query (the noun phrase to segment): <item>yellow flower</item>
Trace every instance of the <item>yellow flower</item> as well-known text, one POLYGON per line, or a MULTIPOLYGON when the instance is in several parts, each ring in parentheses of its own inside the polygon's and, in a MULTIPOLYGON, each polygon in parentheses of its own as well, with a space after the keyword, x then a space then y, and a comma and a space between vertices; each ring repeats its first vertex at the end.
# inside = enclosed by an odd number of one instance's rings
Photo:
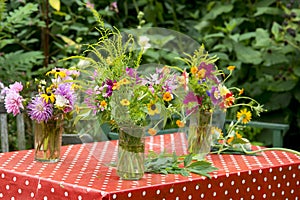
POLYGON ((125 106, 129 106, 130 104, 129 100, 125 99, 123 99, 120 101, 121 105, 125 106))
POLYGON ((150 128, 148 131, 149 134, 153 136, 154 134, 155 136, 157 132, 154 128, 150 128))
POLYGON ((194 66, 192 67, 191 68, 191 72, 192 74, 196 74, 198 72, 198 68, 194 66))
POLYGON ((120 80, 119 84, 121 85, 128 84, 131 82, 127 79, 125 78, 121 80, 120 80))
POLYGON ((46 92, 48 93, 41 94, 41 96, 45 101, 47 104, 49 101, 49 99, 51 103, 54 103, 55 99, 55 95, 51 92, 46 92))
POLYGON ((252 114, 252 113, 245 108, 245 109, 240 110, 237 114, 237 119, 241 121, 241 122, 245 124, 249 122, 251 120, 252 114))
POLYGON ((159 114, 159 111, 157 107, 154 102, 149 102, 151 103, 147 104, 148 111, 149 115, 152 115, 159 114))
POLYGON ((173 99, 173 95, 169 92, 165 92, 163 96, 163 100, 168 102, 172 100, 173 99))
POLYGON ((205 78, 206 72, 207 71, 203 68, 199 70, 198 73, 198 77, 202 79, 203 78, 205 78))
POLYGON ((102 100, 100 103, 100 107, 105 108, 107 107, 107 104, 105 100, 102 100))
POLYGON ((185 123, 184 122, 180 120, 176 120, 176 123, 179 128, 181 128, 185 126, 185 123))
POLYGON ((244 89, 243 88, 239 91, 239 95, 242 95, 244 93, 244 89))
POLYGON ((234 138, 235 137, 229 137, 227 140, 228 145, 229 144, 232 143, 232 142, 234 138))
POLYGON ((236 137, 240 139, 242 138, 242 135, 236 132, 236 137))
POLYGON ((63 78, 67 76, 66 72, 59 69, 53 69, 45 74, 48 76, 50 74, 54 74, 54 75, 56 79, 59 75, 62 79, 63 78))
POLYGON ((233 66, 229 66, 226 68, 230 71, 232 71, 237 67, 233 66))
POLYGON ((113 90, 118 90, 119 89, 121 84, 118 82, 117 82, 113 83, 112 91, 113 90))

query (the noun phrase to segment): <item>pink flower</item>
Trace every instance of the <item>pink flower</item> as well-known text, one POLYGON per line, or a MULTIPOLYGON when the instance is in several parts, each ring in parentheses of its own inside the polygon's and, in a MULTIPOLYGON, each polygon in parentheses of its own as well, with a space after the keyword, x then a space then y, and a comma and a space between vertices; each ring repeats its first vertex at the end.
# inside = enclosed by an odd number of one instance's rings
POLYGON ((12 90, 18 93, 23 90, 23 86, 21 82, 14 82, 16 83, 12 84, 9 86, 10 90, 12 90))
POLYGON ((12 90, 9 90, 6 94, 5 103, 5 107, 8 113, 13 113, 14 117, 15 116, 20 113, 20 109, 24 109, 22 102, 24 101, 24 100, 21 95, 17 92, 12 90))

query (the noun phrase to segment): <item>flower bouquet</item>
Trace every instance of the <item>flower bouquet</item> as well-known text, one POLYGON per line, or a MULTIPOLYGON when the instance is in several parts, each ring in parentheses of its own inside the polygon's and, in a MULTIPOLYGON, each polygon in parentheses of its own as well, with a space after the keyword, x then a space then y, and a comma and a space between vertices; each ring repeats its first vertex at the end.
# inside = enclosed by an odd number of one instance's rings
POLYGON ((16 82, 8 87, 5 87, 1 92, 4 97, 4 101, 5 107, 8 113, 13 113, 14 117, 24 109, 26 108, 29 116, 34 122, 35 146, 35 160, 46 162, 57 162, 60 158, 60 153, 61 139, 63 128, 63 120, 65 115, 73 111, 76 97, 75 92, 76 87, 72 80, 79 75, 78 70, 70 69, 54 68, 45 75, 50 79, 48 81, 44 80, 35 80, 38 84, 38 91, 36 95, 29 100, 23 97, 20 93, 23 89, 22 83, 16 82))
POLYGON ((248 97, 242 96, 243 90, 235 87, 231 88, 227 88, 225 85, 226 80, 231 76, 235 66, 229 66, 228 69, 230 73, 226 76, 225 72, 218 69, 214 63, 216 62, 218 58, 214 56, 210 58, 208 54, 204 49, 203 45, 197 50, 195 51, 193 55, 186 55, 186 58, 180 58, 189 66, 182 69, 178 69, 182 72, 182 78, 184 87, 187 92, 183 102, 186 109, 186 114, 189 119, 187 135, 188 135, 188 151, 191 153, 197 154, 198 159, 202 159, 211 151, 212 136, 211 132, 212 124, 212 115, 215 109, 226 111, 226 109, 237 106, 247 106, 254 110, 258 116, 264 110, 258 102, 248 97), (245 100, 249 102, 235 103, 239 100, 245 100))
MULTIPOLYGON (((100 124, 106 123, 110 125, 111 129, 119 134, 119 150, 117 168, 117 172, 122 179, 140 179, 144 173, 144 138, 146 131, 151 135, 155 135, 159 129, 166 125, 167 119, 171 119, 175 115, 182 115, 181 103, 183 100, 179 88, 180 86, 177 74, 173 73, 171 68, 167 67, 157 68, 153 67, 147 72, 139 68, 142 55, 149 46, 142 41, 140 50, 136 53, 132 52, 136 43, 132 36, 128 35, 126 41, 119 32, 110 32, 110 38, 104 37, 100 39, 99 43, 91 46, 88 52, 98 59, 76 56, 87 63, 80 69, 88 74, 89 79, 84 81, 83 86, 83 90, 89 96, 84 101, 77 118, 79 120, 90 119, 90 114, 99 118, 100 124)), ((144 41, 146 38, 140 38, 144 41)))

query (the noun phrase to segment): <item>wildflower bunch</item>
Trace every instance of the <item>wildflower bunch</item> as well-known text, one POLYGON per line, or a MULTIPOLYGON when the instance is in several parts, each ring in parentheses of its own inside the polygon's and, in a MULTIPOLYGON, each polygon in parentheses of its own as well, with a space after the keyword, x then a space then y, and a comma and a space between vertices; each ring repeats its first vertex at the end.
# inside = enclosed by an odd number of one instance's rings
POLYGON ((74 69, 55 68, 45 74, 50 80, 38 80, 38 92, 29 102, 27 106, 28 114, 31 119, 37 121, 38 123, 42 122, 46 122, 59 113, 63 113, 63 114, 71 112, 74 108, 75 104, 76 96, 75 92, 76 86, 73 82, 73 79, 79 76, 79 72, 74 69))
POLYGON ((74 78, 79 77, 79 71, 72 69, 55 68, 45 74, 48 80, 45 79, 41 80, 36 80, 38 90, 36 95, 29 100, 25 97, 20 94, 24 88, 23 84, 20 82, 16 82, 11 84, 7 87, 2 86, 1 93, 1 98, 4 102, 7 113, 11 113, 15 116, 21 112, 26 109, 30 118, 38 122, 46 122, 54 116, 60 113, 68 113, 74 110, 75 103, 76 97, 75 93, 76 85, 72 82, 74 78))

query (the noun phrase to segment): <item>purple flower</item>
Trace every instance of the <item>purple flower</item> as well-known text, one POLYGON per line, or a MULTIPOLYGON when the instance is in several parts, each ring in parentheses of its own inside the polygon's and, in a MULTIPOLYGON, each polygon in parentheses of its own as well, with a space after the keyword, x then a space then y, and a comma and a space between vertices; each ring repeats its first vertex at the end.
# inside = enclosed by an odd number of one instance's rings
POLYGON ((72 84, 70 83, 62 83, 64 84, 60 84, 54 93, 56 97, 56 101, 55 104, 58 108, 62 109, 64 113, 70 112, 73 109, 75 100, 75 96, 74 91, 72 88, 72 84))
POLYGON ((112 89, 114 85, 115 82, 116 84, 116 81, 113 81, 109 79, 107 80, 104 82, 103 81, 102 88, 103 89, 107 89, 102 91, 106 92, 104 93, 106 94, 102 94, 104 95, 102 96, 106 98, 111 96, 112 95, 113 89, 112 89))
POLYGON ((138 73, 136 69, 130 68, 127 67, 126 70, 126 74, 131 77, 135 79, 136 79, 136 83, 140 83, 141 79, 142 80, 138 75, 138 73))
POLYGON ((195 106, 190 109, 187 109, 187 114, 194 112, 197 108, 198 106, 202 104, 202 99, 204 98, 198 97, 200 96, 194 94, 193 92, 189 92, 185 97, 185 99, 183 101, 184 104, 187 105, 190 103, 193 103, 195 106))
POLYGON ((29 116, 32 120, 36 120, 39 123, 43 121, 47 122, 52 116, 53 114, 53 105, 50 103, 46 103, 42 97, 38 96, 37 96, 31 100, 27 107, 29 116))
POLYGON ((213 64, 207 64, 204 62, 203 62, 199 65, 198 70, 204 69, 206 70, 205 77, 206 79, 210 79, 214 81, 215 83, 219 83, 219 81, 215 75, 214 74, 215 71, 214 66, 213 64))
POLYGON ((211 94, 210 97, 212 101, 213 104, 215 105, 219 104, 220 99, 221 95, 220 97, 220 91, 219 93, 218 87, 214 86, 213 85, 210 93, 211 94))
POLYGON ((17 92, 13 90, 8 90, 7 94, 6 92, 5 103, 5 107, 8 113, 13 113, 14 117, 15 116, 20 113, 20 109, 24 109, 23 104, 22 105, 23 100, 22 96, 17 92))

